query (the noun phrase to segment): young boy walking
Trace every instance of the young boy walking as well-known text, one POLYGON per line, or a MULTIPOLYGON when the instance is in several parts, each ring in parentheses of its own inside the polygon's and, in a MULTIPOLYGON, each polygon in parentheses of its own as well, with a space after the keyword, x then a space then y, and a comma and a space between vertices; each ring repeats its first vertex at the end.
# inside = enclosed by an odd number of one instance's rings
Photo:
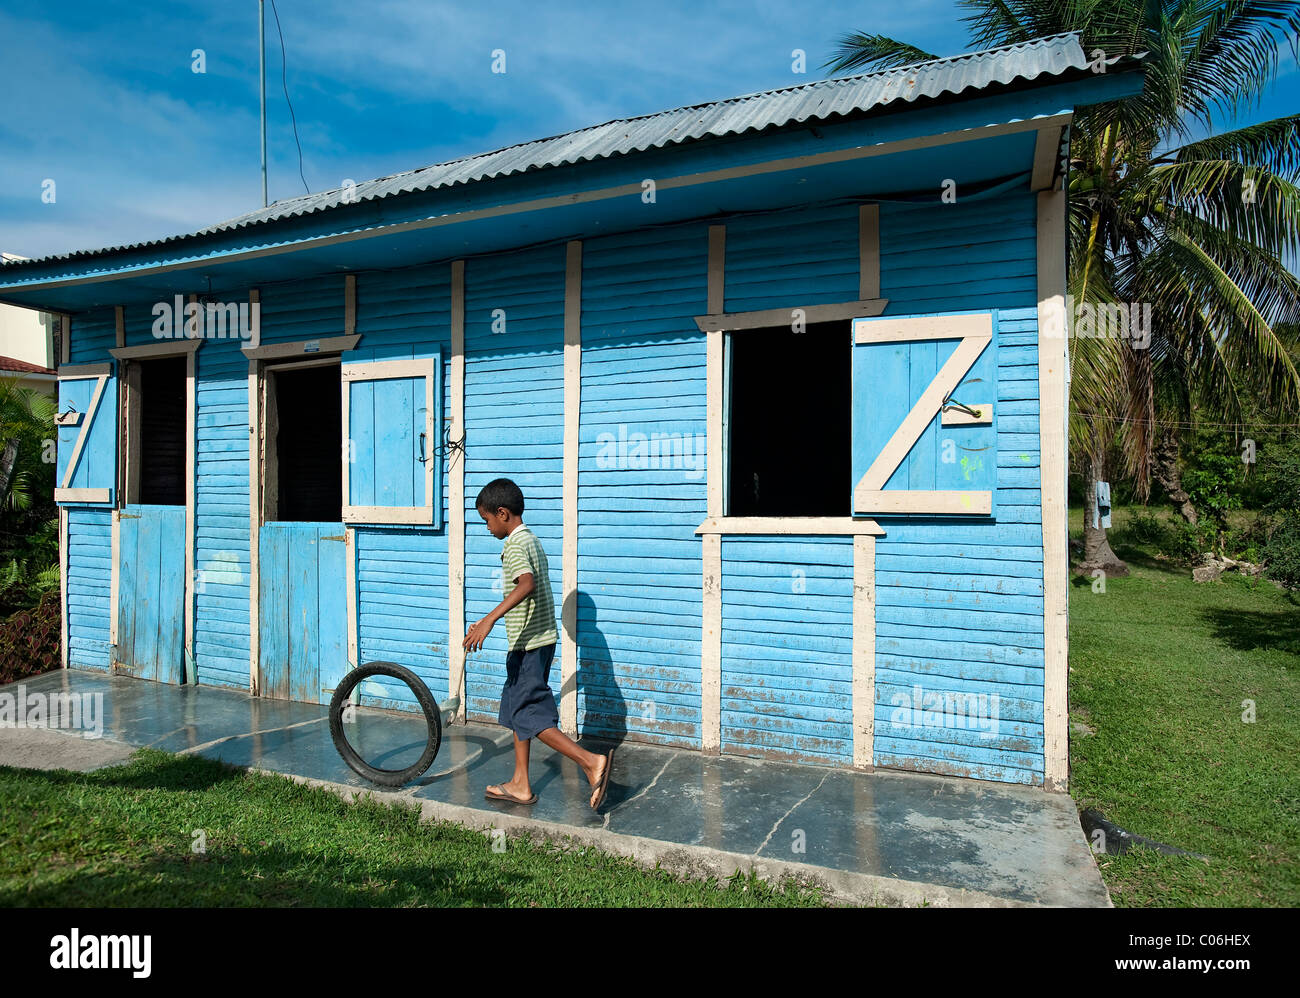
POLYGON ((502 690, 498 722, 514 731, 515 774, 506 783, 486 787, 487 799, 530 805, 538 800, 529 783, 529 746, 533 737, 579 764, 593 788, 589 804, 598 811, 606 796, 614 750, 602 756, 586 751, 561 732, 555 698, 549 686, 548 675, 558 639, 547 559, 539 541, 523 522, 524 496, 514 481, 502 478, 488 483, 477 496, 476 509, 493 536, 504 541, 501 558, 505 599, 468 630, 463 647, 471 652, 479 649, 497 621, 505 617, 508 646, 506 680, 502 690))

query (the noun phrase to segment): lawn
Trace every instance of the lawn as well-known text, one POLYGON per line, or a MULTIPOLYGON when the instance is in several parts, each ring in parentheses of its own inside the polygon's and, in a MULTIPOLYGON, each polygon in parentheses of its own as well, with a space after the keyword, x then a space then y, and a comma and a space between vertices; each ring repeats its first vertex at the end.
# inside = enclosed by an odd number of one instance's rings
POLYGON ((585 907, 590 906, 763 907, 822 906, 821 892, 786 881, 779 888, 752 877, 719 882, 685 881, 588 848, 509 836, 497 848, 487 835, 448 822, 420 823, 415 809, 366 800, 350 804, 329 791, 303 786, 281 776, 248 772, 206 759, 142 748, 127 764, 86 774, 0 768, 0 906, 142 907, 147 906, 385 906, 585 907), (195 830, 203 830, 205 851, 195 851, 195 830))
MULTIPOLYGON (((1217 583, 1194 584, 1189 568, 1164 560, 1150 547, 1137 544, 1124 528, 1129 511, 1117 511, 1111 545, 1132 569, 1131 577, 1106 580, 1104 593, 1094 592, 1092 579, 1076 579, 1070 591, 1071 792, 1081 808, 1095 807, 1127 831, 1207 856, 1208 860, 1160 855, 1149 850, 1099 858, 1103 877, 1117 906, 1300 906, 1300 601, 1264 581, 1250 581, 1231 572, 1217 583), (1079 733, 1075 721, 1089 726, 1096 734, 1079 733), (1253 702, 1254 721, 1242 720, 1253 702)), ((1070 519, 1077 537, 1081 521, 1075 510, 1070 519)))

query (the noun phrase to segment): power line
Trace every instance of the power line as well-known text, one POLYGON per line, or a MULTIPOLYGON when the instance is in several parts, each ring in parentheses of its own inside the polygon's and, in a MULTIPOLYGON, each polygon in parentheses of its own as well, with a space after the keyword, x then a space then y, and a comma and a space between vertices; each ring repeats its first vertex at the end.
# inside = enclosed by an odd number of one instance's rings
POLYGON ((1080 410, 1071 410, 1072 414, 1094 418, 1100 418, 1115 421, 1184 428, 1235 428, 1239 429, 1260 428, 1300 428, 1300 422, 1243 421, 1235 423, 1222 423, 1203 421, 1194 422, 1162 419, 1149 419, 1088 412, 1080 410))
POLYGON ((301 146, 296 125, 296 116, 294 112, 287 87, 287 62, 283 36, 275 0, 270 0, 277 27, 282 55, 282 85, 290 113, 298 155, 300 176, 307 194, 312 194, 303 174, 303 159, 301 146))

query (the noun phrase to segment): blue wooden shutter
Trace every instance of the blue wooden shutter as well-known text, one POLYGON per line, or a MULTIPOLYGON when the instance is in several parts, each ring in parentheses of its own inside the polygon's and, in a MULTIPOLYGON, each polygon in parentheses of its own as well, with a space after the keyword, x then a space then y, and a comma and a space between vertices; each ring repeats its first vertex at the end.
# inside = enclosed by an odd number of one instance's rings
POLYGON ((118 393, 114 364, 110 363, 66 366, 60 368, 58 410, 56 417, 57 456, 54 498, 57 503, 111 505, 116 498, 118 393))
POLYGON ((853 515, 992 515, 997 481, 996 419, 997 415, 997 312, 858 318, 853 322, 852 421, 853 515), (978 413, 973 415, 954 405, 955 401, 978 413))
POLYGON ((345 430, 343 522, 355 523, 402 523, 441 526, 441 356, 411 360, 364 361, 341 365, 345 430))

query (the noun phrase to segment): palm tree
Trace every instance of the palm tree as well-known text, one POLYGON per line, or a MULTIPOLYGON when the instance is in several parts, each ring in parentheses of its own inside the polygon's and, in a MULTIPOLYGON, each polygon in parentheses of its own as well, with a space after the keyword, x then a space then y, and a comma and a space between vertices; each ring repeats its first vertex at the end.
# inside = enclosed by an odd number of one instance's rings
MULTIPOLYGON (((1145 500, 1154 474, 1183 512, 1177 473, 1178 435, 1160 424, 1191 424, 1202 409, 1230 424, 1240 424, 1245 393, 1282 412, 1294 412, 1300 399, 1300 377, 1277 328, 1300 319, 1300 282, 1280 261, 1296 257, 1300 241, 1300 114, 1216 133, 1216 114, 1230 119, 1254 106, 1279 69, 1279 42, 1288 42, 1295 57, 1300 36, 1300 5, 1289 2, 1174 0, 958 0, 975 49, 1014 44, 1065 32, 1078 32, 1085 53, 1113 56, 1146 53, 1143 92, 1130 98, 1078 109, 1072 123, 1069 171, 1069 291, 1075 307, 1150 302, 1149 346, 1138 340, 1104 337, 1074 338, 1071 351, 1071 448, 1087 483, 1086 508, 1092 508, 1095 481, 1105 479, 1108 466, 1135 481, 1138 497, 1145 500)), ((857 33, 843 36, 828 67, 834 71, 892 68, 935 56, 881 35, 857 33)), ((1077 570, 1123 574, 1128 568, 1113 554, 1103 528, 1092 528, 1085 515, 1084 556, 1077 570)))

